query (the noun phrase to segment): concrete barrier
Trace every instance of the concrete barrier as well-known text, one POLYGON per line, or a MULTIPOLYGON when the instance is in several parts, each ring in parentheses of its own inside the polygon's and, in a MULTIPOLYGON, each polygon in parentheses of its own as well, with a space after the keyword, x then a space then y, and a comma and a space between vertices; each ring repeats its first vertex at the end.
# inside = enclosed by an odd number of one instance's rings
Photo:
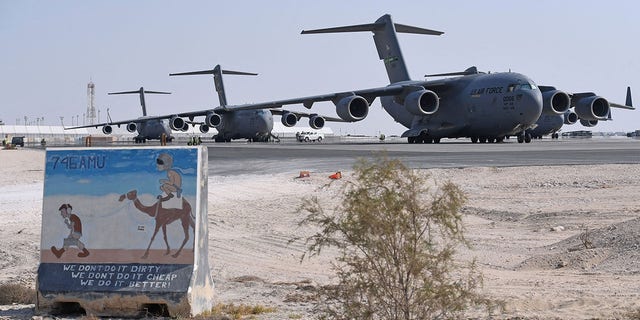
POLYGON ((37 279, 37 297, 36 310, 38 314, 62 314, 79 313, 107 317, 133 317, 149 315, 168 316, 194 316, 213 308, 213 284, 208 263, 207 197, 207 147, 145 147, 139 148, 47 148, 46 155, 42 220, 41 256, 37 279))

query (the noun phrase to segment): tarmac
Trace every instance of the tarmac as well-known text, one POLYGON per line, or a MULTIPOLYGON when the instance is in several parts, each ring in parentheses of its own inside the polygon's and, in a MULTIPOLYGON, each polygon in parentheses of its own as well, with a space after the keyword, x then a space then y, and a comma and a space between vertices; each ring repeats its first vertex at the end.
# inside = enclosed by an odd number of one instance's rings
POLYGON ((513 139, 498 144, 474 144, 466 139, 454 140, 445 140, 438 144, 408 144, 405 140, 389 141, 325 141, 318 143, 283 142, 279 143, 254 143, 236 142, 220 144, 208 142, 209 174, 227 176, 245 174, 268 174, 286 172, 296 173, 303 170, 315 172, 349 171, 360 158, 370 158, 383 152, 389 157, 399 159, 412 168, 503 167, 615 164, 640 164, 640 140, 623 137, 602 138, 574 138, 534 140, 530 143, 518 143, 513 139))

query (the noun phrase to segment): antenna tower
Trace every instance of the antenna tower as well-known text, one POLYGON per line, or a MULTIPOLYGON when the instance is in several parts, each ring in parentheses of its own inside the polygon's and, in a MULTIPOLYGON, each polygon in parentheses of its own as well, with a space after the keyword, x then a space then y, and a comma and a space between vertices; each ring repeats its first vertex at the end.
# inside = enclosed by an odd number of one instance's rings
POLYGON ((88 96, 87 110, 85 114, 87 124, 91 125, 96 123, 96 111, 94 102, 95 98, 95 87, 94 83, 90 81, 87 86, 87 98, 88 96))

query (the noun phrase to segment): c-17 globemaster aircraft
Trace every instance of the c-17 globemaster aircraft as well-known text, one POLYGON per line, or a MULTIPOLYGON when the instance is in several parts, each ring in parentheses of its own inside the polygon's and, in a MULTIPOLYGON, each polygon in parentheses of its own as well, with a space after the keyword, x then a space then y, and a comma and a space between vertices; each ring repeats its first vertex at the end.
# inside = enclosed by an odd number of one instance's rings
MULTIPOLYGON (((393 23, 390 15, 383 15, 375 23, 333 28, 303 31, 302 34, 372 31, 379 58, 384 62, 390 82, 389 86, 258 103, 221 106, 224 112, 273 108, 280 108, 284 105, 301 104, 310 109, 315 102, 332 101, 336 107, 336 112, 341 119, 347 122, 361 121, 366 118, 370 105, 377 97, 381 97, 382 106, 395 120, 409 129, 402 134, 411 143, 439 143, 441 138, 452 138, 469 137, 472 142, 501 141, 507 136, 518 135, 518 142, 531 142, 531 136, 526 134, 526 130, 534 126, 542 112, 562 114, 570 107, 570 95, 558 90, 541 91, 533 81, 524 75, 516 73, 479 73, 475 68, 467 70, 461 77, 429 81, 411 81, 398 43, 397 32, 433 35, 440 35, 444 32, 393 23)), ((608 103, 599 96, 582 97, 577 103, 577 108, 583 112, 585 119, 596 120, 604 108, 608 111, 608 103)), ((216 110, 202 110, 193 112, 177 114, 181 117, 204 116, 215 119, 216 110)), ((283 124, 289 117, 289 111, 283 111, 283 124)))
POLYGON ((266 142, 272 137, 277 138, 272 135, 273 123, 273 115, 280 115, 283 126, 291 127, 295 125, 301 117, 309 117, 309 126, 314 129, 321 129, 327 121, 343 122, 342 119, 321 116, 317 114, 313 114, 273 109, 231 110, 227 108, 227 101, 223 81, 223 74, 238 75, 258 75, 255 73, 251 73, 225 70, 221 69, 220 65, 216 65, 212 70, 199 71, 169 74, 170 76, 185 75, 202 75, 211 74, 214 78, 214 86, 219 98, 220 107, 208 110, 182 113, 177 114, 180 117, 188 117, 192 124, 194 117, 201 116, 205 116, 204 123, 201 123, 201 127, 214 127, 219 133, 214 136, 215 142, 228 142, 234 139, 247 139, 254 142, 266 142))
MULTIPOLYGON (((171 129, 168 123, 162 119, 147 115, 145 99, 144 94, 170 94, 169 92, 149 91, 141 87, 139 90, 133 91, 107 93, 110 95, 131 94, 139 94, 143 116, 132 120, 116 121, 80 126, 65 128, 65 130, 95 127, 95 128, 102 127, 102 132, 107 135, 113 133, 113 126, 119 126, 126 124, 126 130, 132 133, 137 131, 138 135, 134 139, 134 143, 143 143, 147 140, 155 139, 160 140, 164 136, 168 142, 172 141, 171 129)), ((185 130, 188 128, 184 122, 182 122, 179 127, 173 128, 177 130, 185 130)), ((181 119, 178 121, 184 121, 181 119)))

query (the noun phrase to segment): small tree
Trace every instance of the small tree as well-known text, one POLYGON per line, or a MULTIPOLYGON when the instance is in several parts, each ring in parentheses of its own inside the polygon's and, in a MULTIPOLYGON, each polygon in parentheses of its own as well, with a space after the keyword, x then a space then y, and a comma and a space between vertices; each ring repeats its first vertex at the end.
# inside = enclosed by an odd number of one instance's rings
POLYGON ((487 301, 474 292, 481 283, 481 276, 476 270, 474 263, 469 263, 466 268, 453 261, 456 245, 467 244, 464 238, 460 210, 466 198, 462 191, 454 184, 447 182, 435 192, 428 187, 428 178, 406 167, 398 160, 391 160, 383 155, 370 162, 361 159, 354 167, 354 180, 346 184, 340 204, 331 211, 326 211, 316 197, 304 199, 300 209, 309 214, 300 224, 320 227, 319 232, 306 239, 308 247, 303 259, 318 255, 323 248, 336 247, 339 253, 332 266, 336 272, 338 285, 321 288, 317 308, 326 319, 426 319, 455 317, 472 305, 486 305, 487 301))

